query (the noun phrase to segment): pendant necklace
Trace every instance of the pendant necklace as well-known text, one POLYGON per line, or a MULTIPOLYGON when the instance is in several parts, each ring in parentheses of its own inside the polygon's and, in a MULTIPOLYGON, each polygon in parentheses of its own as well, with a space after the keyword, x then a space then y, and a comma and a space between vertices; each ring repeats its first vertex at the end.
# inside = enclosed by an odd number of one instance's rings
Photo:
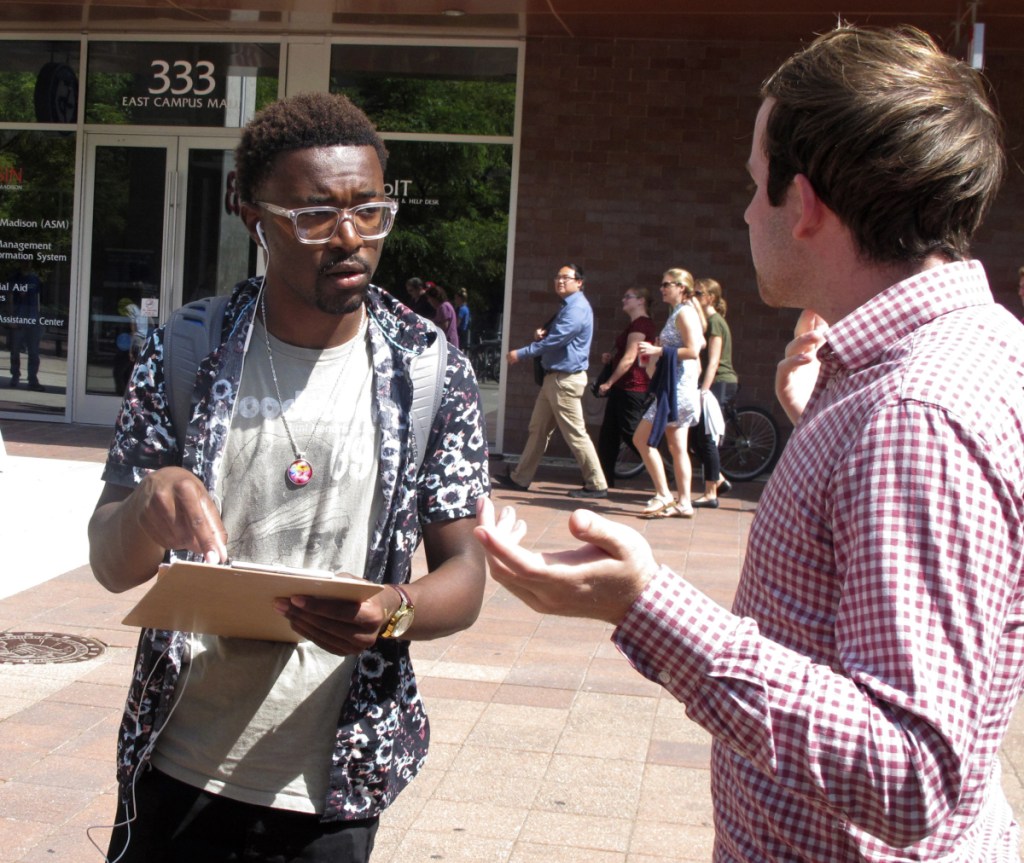
MULTIPOLYGON (((271 374, 281 411, 280 416, 295 458, 285 470, 285 477, 289 485, 298 488, 304 487, 312 480, 314 471, 311 463, 305 456, 305 451, 299 450, 285 415, 284 403, 275 369, 267 322, 265 295, 261 295, 260 299, 264 330, 264 334, 271 374)), ((351 349, 344 359, 342 367, 335 381, 327 401, 329 411, 333 405, 334 398, 338 385, 345 374, 351 358, 361 343, 366 330, 367 316, 364 304, 360 308, 360 323, 356 334, 351 343, 351 349)), ((314 440, 323 416, 322 412, 318 417, 308 440, 307 447, 314 440)))

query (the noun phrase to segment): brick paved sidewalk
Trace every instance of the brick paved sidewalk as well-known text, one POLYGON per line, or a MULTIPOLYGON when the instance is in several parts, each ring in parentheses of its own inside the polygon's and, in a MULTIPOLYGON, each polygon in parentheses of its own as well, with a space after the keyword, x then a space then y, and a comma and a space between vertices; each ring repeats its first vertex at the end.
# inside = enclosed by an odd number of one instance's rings
MULTIPOLYGON (((383 817, 373 863, 656 863, 709 860, 712 838, 708 777, 709 738, 670 696, 632 671, 608 640, 611 628, 601 623, 540 617, 489 580, 481 618, 470 630, 438 641, 414 643, 413 654, 432 725, 431 753, 424 771, 383 817)), ((104 849, 114 806, 114 744, 137 632, 118 623, 142 589, 115 596, 102 590, 84 564, 0 601, 0 631, 38 632, 95 639, 105 646, 101 655, 74 662, 28 665, 0 664, 0 863, 103 860, 87 839, 87 827, 104 849)), ((640 478, 591 507, 644 531, 659 559, 683 573, 722 604, 730 604, 761 484, 739 485, 718 510, 699 511, 693 520, 639 521, 633 516, 650 494, 640 478)), ((561 548, 571 544, 565 520, 575 505, 565 494, 579 483, 576 472, 543 468, 529 493, 495 491, 496 502, 517 505, 535 549, 561 548)), ((109 434, 106 430, 4 421, 1 428, 9 457, 71 460, 67 466, 101 462, 109 434)), ((1024 714, 1004 747, 1005 785, 1017 812, 1024 812, 1024 714)), ((18 524, 3 524, 7 545, 18 542, 18 524)), ((0 495, 11 496, 10 477, 0 472, 0 495)), ((22 512, 21 519, 43 518, 45 513, 22 512)))

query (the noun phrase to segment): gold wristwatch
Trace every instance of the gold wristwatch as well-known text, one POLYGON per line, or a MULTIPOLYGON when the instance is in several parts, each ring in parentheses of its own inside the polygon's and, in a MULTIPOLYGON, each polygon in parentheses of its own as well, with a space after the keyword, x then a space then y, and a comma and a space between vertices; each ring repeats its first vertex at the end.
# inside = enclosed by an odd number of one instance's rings
POLYGON ((395 585, 391 585, 401 597, 401 603, 398 609, 393 613, 380 634, 380 638, 400 638, 409 628, 413 622, 415 614, 415 608, 404 588, 395 585))

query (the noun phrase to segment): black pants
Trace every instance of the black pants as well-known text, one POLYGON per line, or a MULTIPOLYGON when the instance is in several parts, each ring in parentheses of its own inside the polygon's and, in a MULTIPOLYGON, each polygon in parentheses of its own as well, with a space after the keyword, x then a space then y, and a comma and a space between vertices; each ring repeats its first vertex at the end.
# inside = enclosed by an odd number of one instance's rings
MULTIPOLYGON (((720 477, 720 464, 718 448, 716 443, 704 430, 703 416, 690 430, 690 446, 702 465, 703 473, 704 482, 717 482, 720 477)), ((712 384, 710 390, 718 402, 724 414, 727 407, 735 398, 738 387, 735 383, 716 382, 712 384)))
POLYGON ((379 819, 323 823, 319 816, 251 805, 208 793, 154 770, 144 770, 135 785, 136 819, 125 826, 125 799, 119 794, 117 822, 108 849, 108 863, 200 863, 357 863, 368 863, 379 819))
POLYGON ((634 392, 612 388, 608 393, 604 417, 598 438, 597 451, 601 466, 609 487, 615 487, 615 475, 614 470, 622 441, 626 442, 640 460, 640 455, 632 442, 632 436, 643 415, 649 397, 646 392, 634 392))

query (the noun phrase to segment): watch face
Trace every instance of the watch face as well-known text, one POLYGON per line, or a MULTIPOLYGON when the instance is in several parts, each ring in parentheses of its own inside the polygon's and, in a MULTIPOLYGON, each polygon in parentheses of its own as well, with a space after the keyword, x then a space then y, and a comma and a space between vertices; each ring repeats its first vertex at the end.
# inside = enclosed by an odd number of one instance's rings
POLYGON ((414 616, 413 612, 409 610, 396 621, 394 628, 391 634, 392 639, 400 637, 408 630, 412 623, 414 616))

